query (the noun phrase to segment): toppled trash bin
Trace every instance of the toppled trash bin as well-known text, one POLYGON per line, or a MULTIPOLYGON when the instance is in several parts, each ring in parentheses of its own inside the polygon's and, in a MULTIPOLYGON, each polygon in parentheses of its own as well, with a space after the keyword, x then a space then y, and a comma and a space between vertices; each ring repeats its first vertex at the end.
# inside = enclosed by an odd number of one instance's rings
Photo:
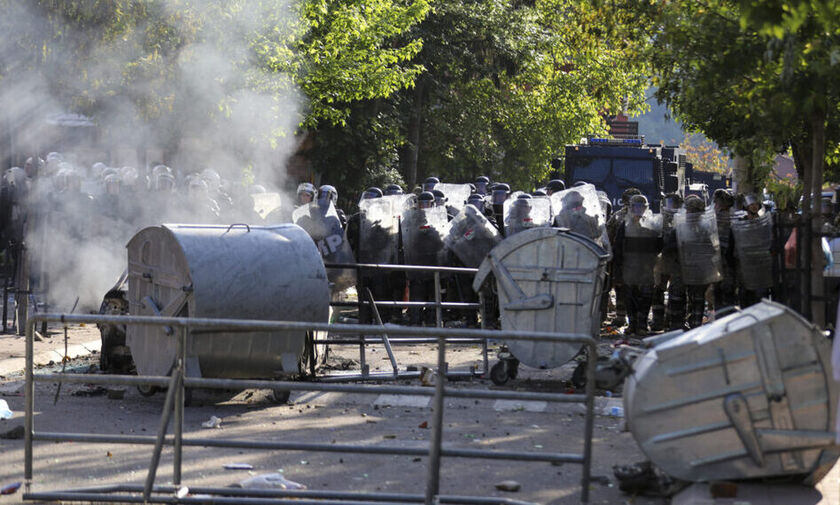
MULTIPOLYGON (((132 315, 324 322, 328 321, 329 289, 326 272, 318 249, 304 230, 293 224, 260 227, 241 225, 226 226, 165 224, 146 228, 137 233, 128 244, 128 293, 129 311, 132 315)), ((299 361, 304 351, 306 335, 304 330, 259 332, 255 331, 233 332, 209 329, 195 329, 188 334, 186 374, 195 377, 268 379, 299 373, 299 361)), ((159 326, 129 325, 126 339, 139 375, 168 375, 175 359, 177 342, 170 329, 159 326)))
MULTIPOLYGON (((610 255, 590 239, 565 229, 542 227, 520 232, 505 239, 492 249, 479 268, 473 283, 473 289, 478 291, 492 273, 497 285, 502 329, 509 330, 554 332, 587 336, 597 336, 600 328, 600 304, 605 275, 605 267, 610 255)), ((571 360, 580 350, 583 344, 563 342, 531 341, 512 341, 505 342, 511 356, 501 355, 502 360, 491 369, 491 378, 497 385, 515 377, 517 361, 532 367, 551 368, 559 367, 571 360)))
POLYGON ((818 329, 789 308, 773 302, 764 301, 746 309, 659 343, 635 361, 633 374, 626 379, 624 389, 625 412, 629 429, 647 457, 669 475, 688 481, 729 480, 779 476, 803 476, 806 481, 817 482, 839 457, 833 444, 838 388, 832 379, 829 342, 818 329))

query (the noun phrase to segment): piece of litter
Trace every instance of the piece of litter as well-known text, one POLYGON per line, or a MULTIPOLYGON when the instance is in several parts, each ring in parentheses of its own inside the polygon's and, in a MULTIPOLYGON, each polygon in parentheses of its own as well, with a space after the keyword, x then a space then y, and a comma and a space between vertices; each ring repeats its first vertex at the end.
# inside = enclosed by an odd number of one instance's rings
POLYGON ((250 470, 254 468, 253 465, 246 463, 230 463, 228 464, 224 464, 223 467, 224 469, 235 470, 250 470))
POLYGON ((209 420, 202 423, 201 424, 202 427, 208 429, 220 428, 221 423, 222 419, 215 416, 211 416, 209 420))
POLYGON ((189 488, 185 486, 180 486, 177 490, 175 494, 176 498, 180 499, 186 497, 189 493, 189 488))
POLYGON ((239 483, 232 486, 250 489, 273 489, 302 490, 307 489, 305 485, 285 479, 282 474, 276 473, 264 474, 249 478, 244 480, 239 483))
POLYGON ((512 480, 507 480, 498 483, 494 486, 497 490, 511 492, 518 492, 521 486, 519 482, 512 480))
POLYGON ((0 419, 9 419, 13 416, 13 412, 9 408, 8 403, 4 400, 0 399, 0 419))
POLYGON ((10 484, 0 488, 0 495, 9 495, 15 493, 21 486, 22 482, 17 482, 10 484))

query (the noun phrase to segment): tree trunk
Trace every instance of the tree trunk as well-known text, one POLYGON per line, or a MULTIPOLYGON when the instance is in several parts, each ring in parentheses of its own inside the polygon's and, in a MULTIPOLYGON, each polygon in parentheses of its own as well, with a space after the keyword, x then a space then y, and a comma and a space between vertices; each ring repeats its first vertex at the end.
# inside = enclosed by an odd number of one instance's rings
POLYGON ((822 225, 821 198, 825 157, 825 110, 818 106, 811 116, 811 129, 813 142, 811 172, 811 191, 812 197, 811 202, 812 258, 810 275, 811 279, 812 311, 813 316, 812 321, 821 328, 825 327, 825 317, 824 284, 823 269, 825 265, 825 260, 822 250, 822 225))
POLYGON ((408 128, 408 140, 407 159, 405 165, 405 179, 408 186, 408 191, 412 191, 417 181, 417 171, 419 154, 422 123, 423 118, 422 113, 424 103, 424 89, 425 87, 423 79, 418 79, 415 85, 413 97, 413 103, 408 128))
POLYGON ((733 174, 737 191, 744 194, 750 193, 754 191, 753 182, 751 179, 750 161, 746 158, 740 155, 736 155, 734 159, 733 168, 733 174))

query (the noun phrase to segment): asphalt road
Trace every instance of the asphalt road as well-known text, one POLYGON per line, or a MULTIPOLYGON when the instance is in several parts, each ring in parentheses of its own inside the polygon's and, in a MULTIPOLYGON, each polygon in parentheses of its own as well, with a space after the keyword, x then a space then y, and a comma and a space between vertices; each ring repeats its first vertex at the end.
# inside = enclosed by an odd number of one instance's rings
MULTIPOLYGON (((218 391, 200 390, 193 393, 192 405, 185 409, 185 438, 231 438, 245 440, 289 441, 422 448, 428 444, 431 434, 432 411, 428 397, 361 394, 294 392, 289 405, 278 405, 263 391, 218 391), (214 416, 221 419, 220 428, 206 429, 200 425, 214 416)), ((186 447, 184 456, 182 484, 189 486, 228 486, 254 475, 281 472, 288 479, 316 489, 337 491, 423 493, 428 469, 428 457, 264 450, 248 451, 233 449, 186 447), (227 470, 224 464, 245 463, 254 467, 250 470, 227 470)), ((444 421, 444 445, 449 447, 546 452, 581 452, 583 445, 583 409, 582 405, 464 399, 447 399, 444 421)), ((37 385, 35 431, 122 434, 151 436, 156 432, 165 395, 141 396, 134 388, 125 388, 123 399, 112 399, 88 385, 64 385, 57 403, 53 404, 56 385, 37 385)), ((441 490, 443 494, 504 497, 547 504, 580 503, 580 465, 444 458, 441 468, 441 490), (495 484, 509 480, 517 481, 521 487, 517 492, 498 491, 495 484)), ((33 492, 118 483, 143 484, 148 471, 152 449, 149 445, 35 442, 33 492)), ((611 466, 644 459, 629 433, 622 431, 622 419, 598 415, 595 421, 591 503, 662 504, 666 500, 628 497, 618 490, 611 466)), ((571 366, 555 370, 522 369, 519 378, 503 387, 520 390, 567 391, 571 366)), ((0 440, 0 486, 23 479, 23 440, 0 440)), ((15 413, 14 418, 0 422, 0 434, 23 422, 22 377, 13 375, 0 382, 0 393, 15 413)), ((434 346, 399 347, 396 354, 400 364, 431 365, 434 361, 434 346)), ((455 369, 481 364, 480 348, 474 346, 455 349, 450 353, 450 366, 455 369)), ((172 482, 172 450, 165 448, 155 483, 167 484, 172 482)), ((373 371, 390 368, 382 348, 370 350, 367 357, 373 371)), ((337 352, 332 364, 353 366, 358 358, 356 349, 345 348, 337 352)), ((471 379, 453 383, 455 387, 480 390, 496 387, 484 379, 471 379)), ((68 369, 85 372, 97 359, 74 359, 68 369)), ((21 491, 0 498, 0 504, 21 502, 21 491)), ((599 409, 618 399, 599 398, 599 409)))

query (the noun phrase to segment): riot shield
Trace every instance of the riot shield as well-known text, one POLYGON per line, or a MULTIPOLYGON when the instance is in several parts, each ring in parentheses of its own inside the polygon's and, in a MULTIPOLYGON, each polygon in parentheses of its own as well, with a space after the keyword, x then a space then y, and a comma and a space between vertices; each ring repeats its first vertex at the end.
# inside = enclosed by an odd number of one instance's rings
POLYGON ((555 193, 551 195, 551 209, 554 213, 553 227, 566 228, 573 232, 580 234, 594 241, 609 253, 610 247, 606 227, 606 217, 595 187, 591 183, 555 193))
POLYGON ((629 212, 625 218, 625 234, 623 246, 623 261, 622 268, 623 282, 628 285, 645 286, 654 284, 654 268, 659 252, 657 243, 662 234, 662 224, 661 215, 654 215, 649 210, 638 220, 629 212))
POLYGON ((674 216, 674 225, 678 245, 679 259, 683 282, 687 285, 706 285, 720 281, 722 277, 722 264, 717 226, 713 207, 708 207, 703 213, 687 213, 684 209, 674 216))
POLYGON ((716 221, 719 239, 719 244, 722 251, 728 250, 730 246, 730 238, 732 215, 729 209, 723 210, 716 213, 716 221))
POLYGON ((744 287, 751 290, 762 290, 772 287, 772 257, 770 252, 772 241, 772 216, 769 212, 761 216, 750 220, 744 219, 731 221, 731 228, 734 241, 735 253, 738 260, 739 277, 744 287))
POLYGON ((275 210, 281 208, 283 205, 283 198, 279 193, 275 192, 269 193, 255 193, 250 195, 254 202, 254 206, 253 210, 262 218, 264 219, 275 210))
POLYGON ((446 250, 444 242, 444 238, 448 233, 449 224, 445 207, 433 207, 426 209, 420 209, 414 208, 406 210, 403 214, 400 226, 403 240, 404 262, 408 265, 446 266, 446 250))
POLYGON ((537 227, 544 227, 549 225, 551 215, 550 200, 546 198, 517 199, 509 199, 504 202, 504 221, 505 237, 510 236, 521 231, 537 227))
POLYGON ((467 199, 471 193, 471 188, 468 184, 438 183, 434 188, 443 192, 447 199, 447 205, 453 207, 459 211, 463 210, 466 204, 467 199))
POLYGON ((450 229, 444 240, 445 244, 460 260, 466 267, 477 268, 492 248, 503 239, 500 233, 474 205, 467 205, 450 223, 450 229))
POLYGON ((677 242, 674 219, 679 210, 674 210, 666 208, 662 204, 661 211, 663 246, 661 257, 661 265, 662 273, 671 276, 681 274, 680 260, 677 242))
POLYGON ((393 210, 393 200, 380 198, 362 200, 359 205, 361 216, 359 227, 359 263, 379 263, 397 264, 398 229, 398 221, 393 210))
MULTIPOLYGON (((355 263, 355 259, 341 224, 334 205, 330 203, 328 207, 322 208, 316 201, 298 208, 292 213, 293 222, 304 229, 314 241, 320 252, 325 263, 355 263)), ((329 281, 334 284, 334 290, 341 291, 356 284, 356 272, 352 269, 332 269, 327 270, 329 281)))

